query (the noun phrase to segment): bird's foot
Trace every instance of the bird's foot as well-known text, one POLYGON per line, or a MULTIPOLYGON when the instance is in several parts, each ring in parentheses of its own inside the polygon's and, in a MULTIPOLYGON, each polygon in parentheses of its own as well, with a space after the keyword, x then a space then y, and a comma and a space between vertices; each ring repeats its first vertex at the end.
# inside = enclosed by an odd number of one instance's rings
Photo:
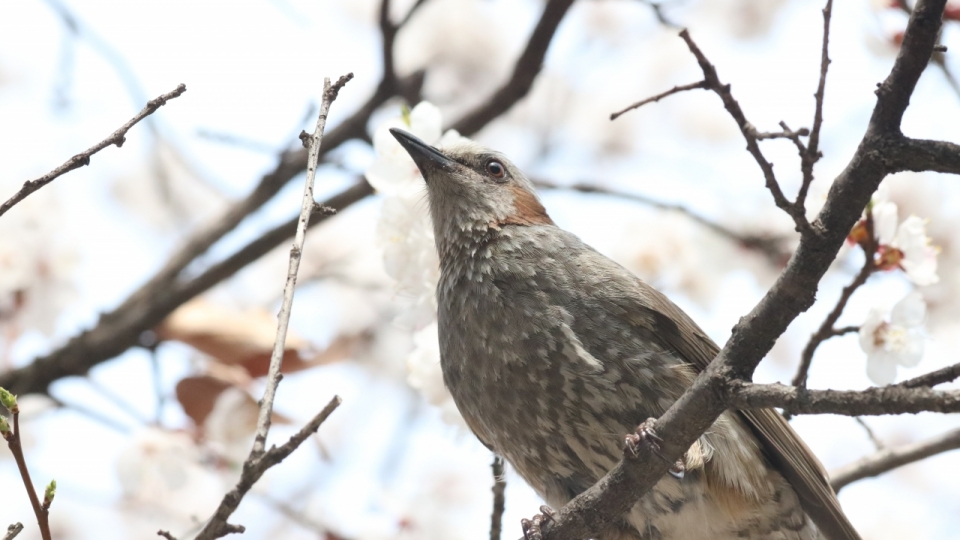
POLYGON ((664 442, 655 432, 654 428, 656 420, 652 418, 649 418, 637 427, 635 433, 625 436, 625 451, 635 458, 638 457, 641 447, 646 446, 657 455, 660 455, 660 445, 664 442))
POLYGON ((541 514, 537 514, 531 519, 521 519, 521 525, 525 540, 542 540, 542 531, 541 529, 543 524, 553 520, 555 516, 555 510, 543 504, 540 508, 541 514))
POLYGON ((682 457, 676 461, 676 463, 668 470, 669 474, 675 478, 680 479, 684 478, 686 468, 684 458, 682 457))

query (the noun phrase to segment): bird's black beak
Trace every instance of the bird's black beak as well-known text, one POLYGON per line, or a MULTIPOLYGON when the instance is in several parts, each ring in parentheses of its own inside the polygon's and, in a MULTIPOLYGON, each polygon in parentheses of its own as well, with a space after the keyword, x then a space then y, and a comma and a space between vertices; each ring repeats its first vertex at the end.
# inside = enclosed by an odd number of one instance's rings
POLYGON ((429 170, 441 169, 447 171, 454 171, 456 162, 446 156, 436 148, 429 145, 420 139, 406 131, 396 128, 391 128, 389 131, 405 149, 414 161, 426 179, 429 170))

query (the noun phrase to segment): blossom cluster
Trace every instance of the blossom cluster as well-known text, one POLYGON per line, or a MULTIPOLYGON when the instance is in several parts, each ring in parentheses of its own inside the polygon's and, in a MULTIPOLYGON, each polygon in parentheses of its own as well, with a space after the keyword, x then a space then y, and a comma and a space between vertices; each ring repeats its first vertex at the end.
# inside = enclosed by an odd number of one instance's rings
POLYGON ((396 292, 402 306, 397 323, 415 332, 414 348, 407 357, 408 384, 419 391, 431 404, 440 407, 449 422, 463 423, 450 395, 443 384, 436 323, 437 311, 435 292, 439 276, 439 263, 428 209, 426 188, 420 172, 411 158, 389 132, 389 128, 402 128, 430 144, 442 147, 464 139, 454 129, 442 134, 440 110, 429 102, 422 102, 410 110, 405 110, 401 116, 387 120, 376 130, 373 139, 376 158, 365 174, 368 180, 383 198, 383 205, 377 228, 377 240, 383 251, 383 259, 386 271, 395 281, 396 292))
MULTIPOLYGON (((933 246, 926 232, 926 221, 913 215, 900 222, 896 203, 882 199, 882 195, 868 207, 865 217, 850 232, 849 240, 862 246, 867 256, 872 258, 873 268, 877 271, 900 271, 918 288, 938 283, 937 266, 938 249, 933 246)), ((894 305, 888 316, 884 309, 873 308, 859 329, 860 346, 867 353, 867 375, 875 384, 883 385, 895 382, 898 366, 915 367, 923 356, 926 338, 923 327, 927 307, 919 291, 913 291, 894 305)))

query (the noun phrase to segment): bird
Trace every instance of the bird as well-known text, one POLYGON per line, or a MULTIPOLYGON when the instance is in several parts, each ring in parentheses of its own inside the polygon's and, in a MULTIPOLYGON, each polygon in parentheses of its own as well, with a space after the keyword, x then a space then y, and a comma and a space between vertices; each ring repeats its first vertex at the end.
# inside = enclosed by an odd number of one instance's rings
MULTIPOLYGON (((399 128, 389 131, 415 162, 425 182, 441 273, 436 291, 440 361, 444 382, 468 427, 484 445, 506 460, 551 508, 558 509, 601 479, 623 457, 624 437, 671 406, 720 350, 686 313, 666 296, 553 222, 537 195, 533 183, 501 153, 469 140, 438 148, 399 128)), ((725 412, 630 511, 598 531, 595 540, 815 540, 859 540, 859 536, 843 512, 820 462, 781 415, 771 409, 725 412)), ((524 520, 524 536, 540 535, 524 520)))

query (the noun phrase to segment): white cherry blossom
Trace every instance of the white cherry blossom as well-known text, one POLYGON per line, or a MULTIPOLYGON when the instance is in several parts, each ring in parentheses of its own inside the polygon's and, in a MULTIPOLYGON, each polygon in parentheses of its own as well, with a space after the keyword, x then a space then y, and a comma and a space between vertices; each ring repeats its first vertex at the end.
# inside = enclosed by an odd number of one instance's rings
POLYGON ((882 200, 874 205, 872 211, 875 235, 880 245, 878 265, 881 269, 888 270, 895 268, 902 268, 909 279, 918 286, 927 286, 938 282, 937 269, 937 255, 939 250, 931 244, 930 238, 926 235, 926 221, 916 216, 911 216, 898 225, 898 209, 895 203, 882 200))
POLYGON ((921 294, 914 291, 894 305, 887 321, 883 310, 873 308, 858 331, 861 348, 867 353, 867 375, 877 385, 891 384, 896 378, 897 366, 912 367, 917 365, 921 359, 924 351, 924 338, 923 323, 925 318, 926 306, 921 294))
POLYGON ((442 121, 439 109, 428 102, 421 102, 407 114, 388 120, 377 129, 373 138, 376 158, 366 173, 367 180, 385 198, 377 226, 377 240, 383 251, 383 259, 386 272, 395 282, 395 287, 401 306, 396 322, 403 327, 415 331, 414 348, 407 357, 408 383, 422 394, 427 401, 441 408, 445 419, 455 424, 462 421, 443 383, 439 363, 439 349, 436 327, 437 308, 435 292, 439 276, 439 264, 429 212, 425 184, 414 162, 389 132, 390 128, 398 127, 408 131, 430 144, 441 146, 465 140, 455 131, 441 132, 442 121))

